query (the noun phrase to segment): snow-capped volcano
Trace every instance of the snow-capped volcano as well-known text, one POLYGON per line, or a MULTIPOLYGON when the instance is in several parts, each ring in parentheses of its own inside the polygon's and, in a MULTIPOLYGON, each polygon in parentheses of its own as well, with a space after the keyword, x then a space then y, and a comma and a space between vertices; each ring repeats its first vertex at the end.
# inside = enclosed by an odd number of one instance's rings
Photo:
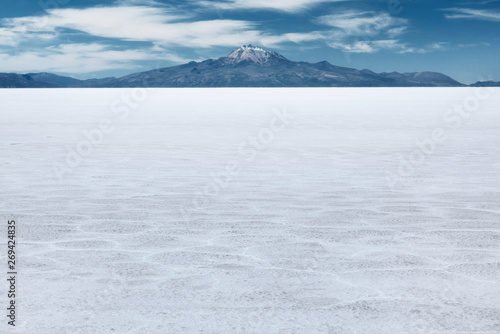
POLYGON ((235 50, 225 57, 221 58, 225 63, 230 64, 235 64, 243 62, 248 62, 252 63, 259 64, 273 63, 283 61, 287 61, 286 58, 273 51, 266 50, 262 48, 248 44, 250 45, 245 45, 235 50))

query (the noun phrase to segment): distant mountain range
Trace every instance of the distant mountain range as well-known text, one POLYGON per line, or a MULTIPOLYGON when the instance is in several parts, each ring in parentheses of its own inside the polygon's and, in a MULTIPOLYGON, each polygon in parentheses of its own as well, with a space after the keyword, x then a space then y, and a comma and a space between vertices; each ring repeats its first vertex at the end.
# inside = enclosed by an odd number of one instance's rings
MULTIPOLYGON (((30 73, 26 74, 0 73, 0 88, 64 88, 137 87, 462 87, 467 86, 441 73, 431 72, 400 73, 396 72, 386 73, 375 73, 369 70, 360 70, 332 65, 326 61, 316 63, 298 62, 291 61, 273 51, 266 50, 252 45, 246 45, 235 50, 227 56, 216 59, 211 59, 200 62, 192 62, 182 65, 131 74, 120 78, 110 78, 83 80, 47 73, 30 73)), ((470 86, 500 86, 500 82, 489 81, 476 83, 470 86)))

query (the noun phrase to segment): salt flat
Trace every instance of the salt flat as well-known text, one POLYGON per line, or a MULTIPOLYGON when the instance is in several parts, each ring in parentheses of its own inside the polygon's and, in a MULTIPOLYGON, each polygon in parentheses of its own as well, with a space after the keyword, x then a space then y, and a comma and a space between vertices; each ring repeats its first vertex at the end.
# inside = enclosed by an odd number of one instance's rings
MULTIPOLYGON (((376 89, 129 89, 0 90, 0 215, 5 236, 7 219, 18 221, 18 323, 14 331, 3 320, 0 332, 39 333, 393 333, 500 333, 500 89, 376 89)), ((6 237, 2 238, 2 257, 6 252, 6 237)))

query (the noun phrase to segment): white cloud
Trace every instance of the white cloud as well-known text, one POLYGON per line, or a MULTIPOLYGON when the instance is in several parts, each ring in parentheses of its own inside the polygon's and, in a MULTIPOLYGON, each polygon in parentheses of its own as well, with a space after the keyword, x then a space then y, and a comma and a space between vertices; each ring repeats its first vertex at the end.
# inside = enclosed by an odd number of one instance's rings
POLYGON ((496 21, 500 21, 500 11, 495 11, 491 10, 460 8, 451 8, 445 10, 451 12, 451 14, 445 14, 446 19, 473 19, 477 20, 496 21))
POLYGON ((399 36, 405 33, 407 29, 406 25, 401 27, 397 27, 388 29, 387 32, 388 36, 393 37, 399 36))
POLYGON ((479 43, 475 43, 463 44, 464 43, 458 44, 458 47, 463 48, 472 48, 483 47, 487 47, 491 46, 491 44, 487 42, 477 42, 479 43))
POLYGON ((329 26, 333 28, 330 34, 330 41, 326 43, 331 47, 347 53, 374 53, 384 50, 388 50, 400 53, 420 52, 395 38, 406 32, 408 24, 407 19, 397 18, 392 16, 384 12, 349 11, 339 14, 335 14, 322 16, 317 19, 317 23, 329 26))
POLYGON ((223 10, 235 10, 254 9, 273 10, 289 12, 294 12, 301 11, 321 3, 337 2, 348 1, 346 0, 237 0, 215 1, 199 1, 197 4, 223 10))
POLYGON ((333 48, 338 49, 344 52, 349 53, 375 53, 384 50, 390 50, 399 53, 421 53, 425 52, 425 50, 408 47, 406 43, 403 43, 398 40, 362 40, 364 41, 342 42, 329 42, 328 45, 333 48))
POLYGON ((147 5, 145 6, 160 6, 163 4, 159 2, 154 0, 117 0, 116 3, 117 5, 124 6, 147 5))
POLYGON ((370 36, 374 36, 384 32, 390 33, 392 35, 402 34, 405 30, 408 23, 406 19, 398 18, 394 17, 387 13, 367 12, 349 11, 344 13, 322 16, 317 21, 319 23, 343 30, 348 35, 355 35, 359 36, 363 35, 370 36))
POLYGON ((429 45, 429 49, 436 50, 446 50, 448 48, 448 44, 450 43, 444 42, 435 42, 429 45))
POLYGON ((48 15, 5 19, 2 21, 3 25, 15 31, 48 31, 52 32, 59 28, 68 28, 83 31, 95 35, 105 35, 109 37, 128 36, 131 38, 140 33, 139 29, 143 24, 146 29, 153 27, 160 28, 170 22, 175 22, 186 18, 186 16, 171 13, 164 9, 140 6, 125 6, 123 7, 100 7, 80 9, 55 9, 48 11, 48 15))
POLYGON ((280 35, 265 35, 261 36, 259 44, 266 46, 276 46, 285 42, 300 43, 320 40, 324 40, 327 38, 326 33, 317 31, 306 33, 287 33, 280 35))
MULTIPOLYGON (((81 9, 56 9, 49 11, 47 15, 40 17, 27 17, 3 20, 8 31, 17 31, 37 33, 58 33, 62 29, 74 29, 94 36, 131 41, 151 42, 164 46, 181 46, 195 48, 207 48, 215 46, 236 46, 249 43, 261 44, 269 47, 281 42, 310 40, 319 38, 317 33, 307 33, 303 34, 295 33, 276 35, 265 33, 257 29, 255 23, 249 21, 224 19, 199 21, 193 21, 191 17, 174 13, 166 8, 155 8, 143 6, 127 6, 123 7, 100 7, 81 9)), ((4 43, 10 43, 10 36, 6 35, 4 43)))
POLYGON ((21 43, 26 41, 33 42, 31 43, 46 41, 55 39, 56 37, 55 33, 35 32, 31 32, 24 29, 18 29, 4 28, 0 27, 0 46, 17 47, 21 43))
POLYGON ((353 43, 333 42, 327 44, 333 48, 338 49, 339 49, 345 52, 352 53, 372 53, 376 51, 373 47, 369 45, 369 42, 363 41, 360 41, 353 43))
POLYGON ((65 44, 49 47, 42 50, 21 52, 17 54, 13 55, 5 53, 0 53, 0 72, 39 72, 43 71, 69 73, 83 73, 96 72, 104 70, 130 68, 139 68, 136 61, 153 60, 167 60, 175 62, 185 62, 185 60, 165 52, 160 53, 153 50, 136 50, 132 49, 124 50, 114 50, 110 46, 96 43, 86 44, 81 44, 65 44))
POLYGON ((0 28, 0 45, 9 46, 15 46, 19 43, 19 38, 18 34, 8 29, 2 28, 0 28))

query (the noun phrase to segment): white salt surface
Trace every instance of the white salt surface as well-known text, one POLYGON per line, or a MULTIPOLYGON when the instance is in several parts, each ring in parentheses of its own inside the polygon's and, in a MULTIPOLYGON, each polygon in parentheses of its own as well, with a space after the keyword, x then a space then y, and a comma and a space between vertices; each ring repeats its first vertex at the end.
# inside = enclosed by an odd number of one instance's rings
POLYGON ((0 209, 4 271, 6 267, 6 220, 17 220, 18 276, 17 329, 7 326, 7 282, 0 284, 4 306, 0 333, 312 333, 471 333, 492 334, 500 331, 500 90, 450 89, 152 89, 145 92, 131 89, 0 90, 0 209), (113 126, 98 146, 86 146, 83 131, 94 131, 107 119, 113 126), (86 154, 81 160, 67 160, 77 150, 86 154), (287 111, 290 121, 276 118, 276 112, 287 111))

